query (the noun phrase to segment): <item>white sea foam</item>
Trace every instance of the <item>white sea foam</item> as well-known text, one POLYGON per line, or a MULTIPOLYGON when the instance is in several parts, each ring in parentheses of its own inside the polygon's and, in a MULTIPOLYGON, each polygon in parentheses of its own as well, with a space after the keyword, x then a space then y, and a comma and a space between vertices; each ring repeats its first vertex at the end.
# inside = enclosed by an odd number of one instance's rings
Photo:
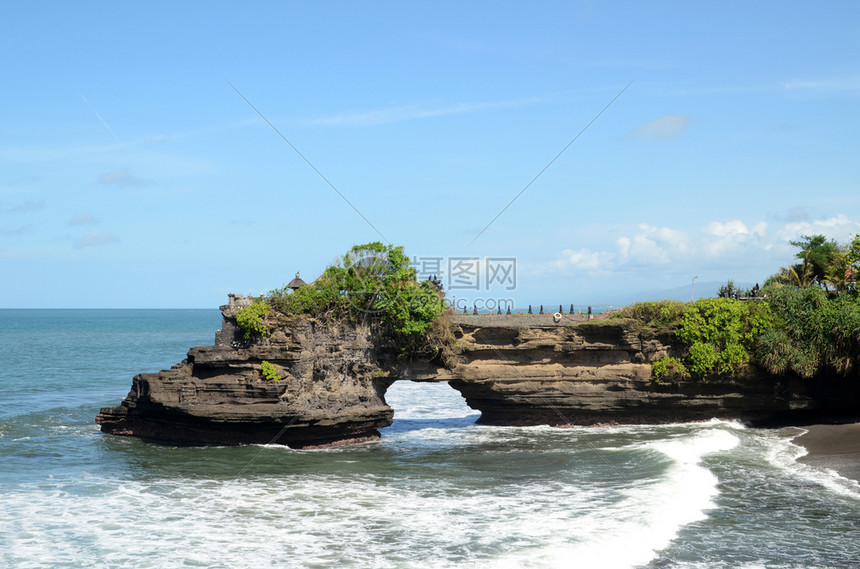
MULTIPOLYGON (((452 567, 484 565, 476 560, 472 548, 496 550, 511 546, 533 546, 545 540, 547 524, 565 524, 568 514, 545 495, 527 501, 517 493, 495 495, 476 492, 457 495, 456 489, 442 483, 438 488, 397 487, 378 479, 361 480, 312 476, 299 480, 270 479, 231 484, 188 480, 125 484, 102 496, 84 500, 66 491, 38 492, 35 488, 7 500, 7 534, 13 537, 11 545, 0 557, 11 567, 63 566, 85 557, 92 566, 179 567, 190 566, 221 567, 363 567, 396 565, 403 567, 452 567)), ((588 490, 578 497, 569 495, 565 501, 574 508, 587 508, 588 490)))
POLYGON ((500 560, 496 566, 501 568, 526 567, 600 567, 604 569, 627 569, 645 564, 654 558, 657 552, 668 546, 684 526, 705 518, 707 510, 714 507, 713 499, 718 493, 718 479, 700 463, 704 456, 734 448, 739 442, 738 438, 723 430, 714 429, 676 440, 646 443, 648 447, 670 459, 671 463, 663 476, 656 480, 648 480, 622 490, 623 499, 613 505, 590 512, 576 523, 576 527, 571 533, 575 543, 550 546, 526 556, 518 554, 508 559, 500 560))
POLYGON ((771 464, 809 481, 816 483, 841 496, 857 499, 860 499, 860 482, 843 477, 837 472, 831 469, 821 468, 800 462, 798 460, 808 454, 807 449, 793 442, 796 439, 807 432, 804 428, 787 428, 782 431, 770 434, 767 438, 770 443, 766 452, 766 458, 771 464))
POLYGON ((432 382, 413 382, 401 381, 393 384, 386 393, 386 401, 395 411, 395 419, 439 419, 474 416, 476 419, 480 412, 469 408, 461 394, 446 383, 432 382))
POLYGON ((609 486, 568 480, 522 480, 494 486, 446 477, 423 481, 384 475, 308 474, 234 481, 176 478, 119 482, 105 479, 27 485, 4 497, 4 534, 11 538, 0 559, 8 567, 72 566, 84 558, 92 566, 145 567, 367 567, 372 566, 421 567, 632 567, 646 562, 670 542, 683 525, 701 518, 716 490, 714 477, 698 463, 703 455, 730 447, 734 437, 719 430, 670 441, 649 443, 637 452, 655 452, 670 465, 660 478, 630 483, 616 478, 609 486))

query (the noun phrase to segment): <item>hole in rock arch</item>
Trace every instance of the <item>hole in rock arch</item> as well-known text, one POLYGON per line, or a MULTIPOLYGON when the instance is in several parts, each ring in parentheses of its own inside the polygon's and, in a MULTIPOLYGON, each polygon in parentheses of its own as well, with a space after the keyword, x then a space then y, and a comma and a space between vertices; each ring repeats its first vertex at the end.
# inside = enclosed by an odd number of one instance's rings
POLYGON ((480 416, 480 412, 469 407, 461 394, 446 382, 420 382, 405 380, 400 380, 393 383, 385 393, 385 401, 395 412, 393 425, 381 430, 382 435, 428 428, 445 429, 461 428, 473 424, 480 416))

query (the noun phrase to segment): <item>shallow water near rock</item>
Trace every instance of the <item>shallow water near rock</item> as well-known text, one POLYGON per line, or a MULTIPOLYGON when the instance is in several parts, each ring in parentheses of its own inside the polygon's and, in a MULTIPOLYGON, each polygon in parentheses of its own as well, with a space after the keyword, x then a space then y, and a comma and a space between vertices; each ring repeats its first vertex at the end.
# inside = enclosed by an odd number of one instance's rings
POLYGON ((379 442, 300 452, 277 446, 209 447, 181 446, 103 435, 92 420, 100 407, 116 404, 128 392, 133 374, 171 367, 194 345, 211 344, 221 319, 218 310, 0 310, 0 398, 0 565, 7 567, 373 567, 834 568, 860 567, 860 487, 855 483, 795 462, 802 451, 790 442, 800 429, 760 430, 722 421, 677 425, 556 429, 547 427, 490 427, 475 425, 478 414, 466 407, 458 393, 445 384, 396 382, 385 397, 397 414, 379 442))

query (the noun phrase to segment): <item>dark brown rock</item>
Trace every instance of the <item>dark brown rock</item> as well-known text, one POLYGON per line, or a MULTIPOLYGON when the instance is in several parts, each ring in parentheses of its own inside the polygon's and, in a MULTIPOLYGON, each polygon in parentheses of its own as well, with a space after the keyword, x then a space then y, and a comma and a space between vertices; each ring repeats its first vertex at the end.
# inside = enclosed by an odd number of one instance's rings
POLYGON ((393 410, 385 404, 384 393, 394 380, 447 381, 464 396, 469 406, 482 412, 481 423, 502 425, 547 424, 661 423, 726 418, 758 423, 793 424, 830 413, 855 414, 860 410, 860 382, 855 378, 818 378, 811 380, 770 376, 750 366, 734 377, 715 377, 697 381, 656 383, 651 380, 651 361, 681 352, 671 336, 644 337, 636 322, 619 320, 553 321, 552 315, 451 315, 457 353, 444 364, 436 360, 401 361, 372 326, 365 324, 342 324, 306 318, 273 320, 271 337, 245 341, 234 319, 241 305, 235 302, 222 307, 224 319, 213 346, 198 346, 188 351, 187 359, 169 370, 134 377, 129 395, 116 407, 102 409, 96 420, 104 432, 177 442, 222 444, 275 443, 300 448, 374 439, 393 419, 393 410), (264 381, 259 366, 265 360, 277 366, 279 382, 264 381))
POLYGON ((306 319, 283 323, 270 338, 247 343, 235 325, 235 308, 224 306, 224 325, 216 336, 216 345, 191 348, 186 360, 170 369, 153 374, 140 374, 134 378, 130 393, 119 406, 102 409, 96 420, 104 432, 177 442, 222 444, 265 443, 285 444, 295 448, 324 445, 346 440, 366 440, 379 436, 378 429, 392 424, 393 412, 385 403, 383 395, 391 381, 383 377, 376 362, 381 360, 368 326, 343 326, 306 319), (264 381, 259 366, 264 359, 279 368, 281 379, 277 382, 264 381))
POLYGON ((478 320, 474 317, 458 317, 460 354, 458 363, 452 370, 450 384, 464 396, 469 406, 482 412, 480 423, 503 425, 519 424, 584 425, 610 423, 643 424, 705 420, 713 418, 736 419, 755 424, 781 424, 803 421, 806 416, 860 411, 860 382, 850 379, 837 380, 824 378, 809 380, 771 376, 749 365, 733 377, 713 377, 695 381, 656 383, 651 380, 651 362, 668 355, 678 355, 681 348, 672 344, 673 336, 644 338, 637 323, 620 320, 595 320, 572 324, 534 321, 534 315, 478 320))

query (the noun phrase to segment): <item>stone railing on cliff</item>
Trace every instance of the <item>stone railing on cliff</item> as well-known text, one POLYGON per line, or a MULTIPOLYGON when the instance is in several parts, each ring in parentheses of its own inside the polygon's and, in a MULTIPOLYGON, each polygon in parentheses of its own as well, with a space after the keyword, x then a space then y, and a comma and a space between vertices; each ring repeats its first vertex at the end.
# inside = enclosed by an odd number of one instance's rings
POLYGON ((860 382, 853 380, 805 380, 770 376, 750 367, 736 376, 658 385, 651 380, 651 362, 678 350, 671 337, 644 338, 636 322, 610 319, 574 323, 553 320, 553 315, 451 315, 456 355, 446 361, 400 360, 388 343, 370 324, 351 325, 302 317, 289 320, 281 317, 271 337, 247 343, 236 323, 236 314, 248 300, 234 295, 229 304, 221 307, 224 321, 213 346, 192 347, 186 359, 169 370, 135 376, 130 393, 120 405, 100 410, 97 421, 105 433, 179 442, 224 444, 277 443, 297 448, 373 439, 393 421, 393 410, 385 403, 385 391, 395 380, 446 381, 463 395, 469 406, 482 412, 481 423, 501 425, 545 424, 658 423, 725 418, 756 422, 800 422, 809 413, 840 413, 860 409, 860 382), (280 382, 264 381, 259 367, 266 360, 278 368, 280 382))

